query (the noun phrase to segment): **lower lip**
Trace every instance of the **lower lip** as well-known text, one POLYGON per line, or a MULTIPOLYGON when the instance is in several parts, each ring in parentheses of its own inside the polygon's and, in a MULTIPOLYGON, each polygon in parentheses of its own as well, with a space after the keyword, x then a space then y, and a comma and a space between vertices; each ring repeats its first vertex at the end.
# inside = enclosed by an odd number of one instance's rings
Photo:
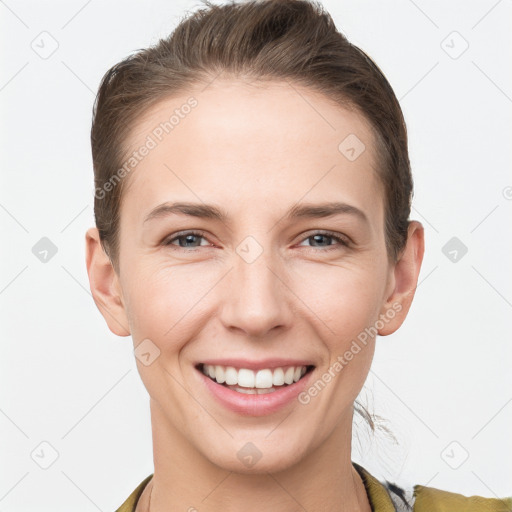
POLYGON ((271 393, 261 394, 246 394, 235 391, 223 385, 217 383, 209 377, 205 375, 199 370, 197 370, 202 380, 209 392, 213 395, 216 400, 228 409, 239 414, 249 416, 262 416, 274 413, 282 408, 296 399, 306 386, 313 371, 308 371, 299 381, 283 387, 271 393))

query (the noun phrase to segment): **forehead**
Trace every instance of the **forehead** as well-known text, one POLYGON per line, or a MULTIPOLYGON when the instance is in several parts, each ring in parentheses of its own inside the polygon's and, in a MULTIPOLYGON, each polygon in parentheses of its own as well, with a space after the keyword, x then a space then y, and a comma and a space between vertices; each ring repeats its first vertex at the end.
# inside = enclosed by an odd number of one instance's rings
POLYGON ((214 202, 233 209, 235 214, 244 214, 244 209, 272 209, 289 206, 303 199, 308 201, 345 200, 367 211, 369 216, 381 217, 382 202, 380 181, 376 173, 377 160, 373 132, 367 120, 356 111, 341 107, 325 96, 308 88, 285 82, 250 83, 217 79, 206 88, 197 86, 184 93, 162 100, 142 115, 132 129, 128 142, 128 155, 144 146, 150 147, 129 175, 123 195, 122 216, 140 217, 150 208, 162 202, 174 200, 214 202))

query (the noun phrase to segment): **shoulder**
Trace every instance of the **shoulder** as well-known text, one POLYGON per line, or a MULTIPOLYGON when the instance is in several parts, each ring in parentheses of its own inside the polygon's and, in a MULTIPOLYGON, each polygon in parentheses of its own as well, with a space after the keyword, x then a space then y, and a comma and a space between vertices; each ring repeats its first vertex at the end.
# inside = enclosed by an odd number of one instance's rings
POLYGON ((395 508, 396 512, 512 512, 512 497, 496 498, 489 498, 476 495, 468 496, 436 488, 419 485, 414 485, 412 489, 407 489, 386 481, 383 484, 389 494, 395 508))
POLYGON ((494 498, 489 498, 476 495, 468 496, 436 488, 419 485, 415 485, 411 488, 398 485, 387 480, 381 481, 372 476, 368 471, 355 463, 365 485, 373 512, 480 512, 512 512, 512 497, 494 498))
POLYGON ((468 496, 435 488, 419 485, 415 485, 413 489, 414 507, 414 512, 427 512, 432 511, 449 512, 512 512, 512 497, 494 498, 489 498, 476 495, 468 496))

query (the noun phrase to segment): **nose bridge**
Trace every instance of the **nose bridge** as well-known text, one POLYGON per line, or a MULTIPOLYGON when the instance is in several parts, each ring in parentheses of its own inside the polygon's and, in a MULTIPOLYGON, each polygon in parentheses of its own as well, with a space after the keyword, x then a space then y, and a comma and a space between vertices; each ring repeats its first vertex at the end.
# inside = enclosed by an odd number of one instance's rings
POLYGON ((286 323, 286 302, 283 298, 284 285, 276 275, 276 269, 280 267, 277 254, 270 248, 267 236, 265 244, 260 242, 256 236, 247 236, 235 249, 233 256, 233 269, 228 291, 226 313, 224 320, 228 326, 237 327, 254 336, 261 336, 274 327, 286 323))

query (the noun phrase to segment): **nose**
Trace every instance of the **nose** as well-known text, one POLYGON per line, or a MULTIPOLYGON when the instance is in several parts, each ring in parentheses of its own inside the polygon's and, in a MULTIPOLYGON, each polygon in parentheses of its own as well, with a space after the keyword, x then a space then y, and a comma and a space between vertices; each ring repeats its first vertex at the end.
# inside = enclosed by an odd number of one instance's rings
POLYGON ((287 285, 285 271, 279 261, 278 256, 274 254, 268 249, 262 250, 253 244, 249 244, 249 250, 244 252, 244 244, 233 256, 233 267, 226 279, 223 290, 224 295, 221 319, 225 327, 231 331, 238 330, 247 337, 256 338, 269 338, 291 324, 292 316, 290 301, 293 295, 287 285))

